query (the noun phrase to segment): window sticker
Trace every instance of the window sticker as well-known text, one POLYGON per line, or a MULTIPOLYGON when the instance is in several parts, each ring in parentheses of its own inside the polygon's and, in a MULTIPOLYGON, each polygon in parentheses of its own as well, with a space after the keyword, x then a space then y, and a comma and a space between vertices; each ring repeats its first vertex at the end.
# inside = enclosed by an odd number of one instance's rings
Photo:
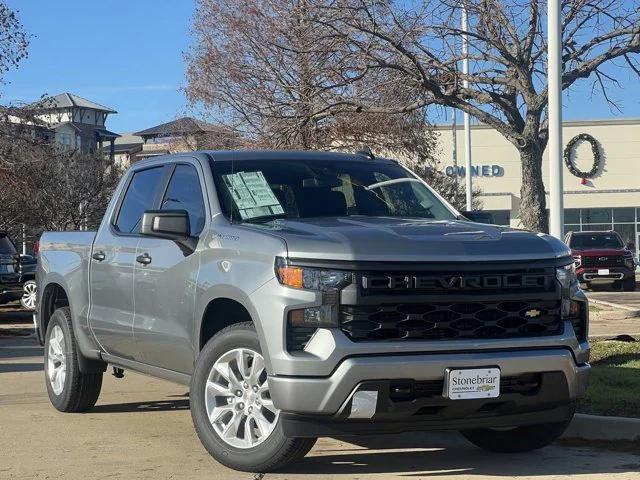
POLYGON ((221 175, 233 198, 242 219, 247 219, 264 216, 283 214, 284 210, 269 185, 261 171, 253 172, 240 172, 233 174, 221 175))

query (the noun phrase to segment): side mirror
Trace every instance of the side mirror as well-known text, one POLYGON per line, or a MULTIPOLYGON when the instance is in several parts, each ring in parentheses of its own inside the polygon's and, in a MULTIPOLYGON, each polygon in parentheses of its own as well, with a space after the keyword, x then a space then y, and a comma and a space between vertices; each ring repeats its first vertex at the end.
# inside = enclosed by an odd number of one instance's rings
POLYGON ((150 210, 143 213, 140 230, 140 234, 153 237, 168 239, 176 241, 184 241, 190 237, 190 225, 188 213, 184 210, 150 210))
POLYGON ((490 213, 482 211, 463 211, 459 213, 461 213, 463 217, 473 222, 479 223, 490 224, 495 224, 494 216, 490 213))
POLYGON ((631 251, 635 251, 635 244, 632 242, 631 242, 627 244, 627 249, 629 249, 631 251))

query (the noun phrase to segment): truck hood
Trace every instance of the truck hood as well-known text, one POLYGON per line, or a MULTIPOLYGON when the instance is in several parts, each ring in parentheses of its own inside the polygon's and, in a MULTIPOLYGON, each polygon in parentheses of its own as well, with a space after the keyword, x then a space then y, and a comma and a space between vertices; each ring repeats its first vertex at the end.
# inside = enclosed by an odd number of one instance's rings
POLYGON ((564 243, 548 235, 465 221, 431 221, 427 220, 380 217, 345 217, 296 220, 285 219, 254 227, 261 229, 266 229, 283 239, 286 243, 289 257, 349 261, 391 261, 395 262, 436 261, 495 261, 549 259, 570 256, 570 250, 564 243))

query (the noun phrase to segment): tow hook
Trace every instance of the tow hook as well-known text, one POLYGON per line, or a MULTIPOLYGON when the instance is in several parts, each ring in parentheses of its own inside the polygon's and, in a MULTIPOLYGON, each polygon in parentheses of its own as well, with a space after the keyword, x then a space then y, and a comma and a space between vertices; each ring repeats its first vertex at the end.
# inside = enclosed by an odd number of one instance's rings
POLYGON ((122 368, 114 367, 113 368, 113 372, 112 374, 114 377, 119 379, 124 378, 124 371, 122 368))

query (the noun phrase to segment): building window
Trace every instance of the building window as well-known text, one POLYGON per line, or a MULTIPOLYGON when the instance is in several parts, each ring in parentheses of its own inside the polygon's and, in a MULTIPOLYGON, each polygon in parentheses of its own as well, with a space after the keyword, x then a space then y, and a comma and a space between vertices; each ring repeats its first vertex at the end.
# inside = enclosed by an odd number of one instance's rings
POLYGON ((57 136, 58 143, 65 149, 71 149, 72 147, 72 135, 68 133, 58 133, 57 136))

